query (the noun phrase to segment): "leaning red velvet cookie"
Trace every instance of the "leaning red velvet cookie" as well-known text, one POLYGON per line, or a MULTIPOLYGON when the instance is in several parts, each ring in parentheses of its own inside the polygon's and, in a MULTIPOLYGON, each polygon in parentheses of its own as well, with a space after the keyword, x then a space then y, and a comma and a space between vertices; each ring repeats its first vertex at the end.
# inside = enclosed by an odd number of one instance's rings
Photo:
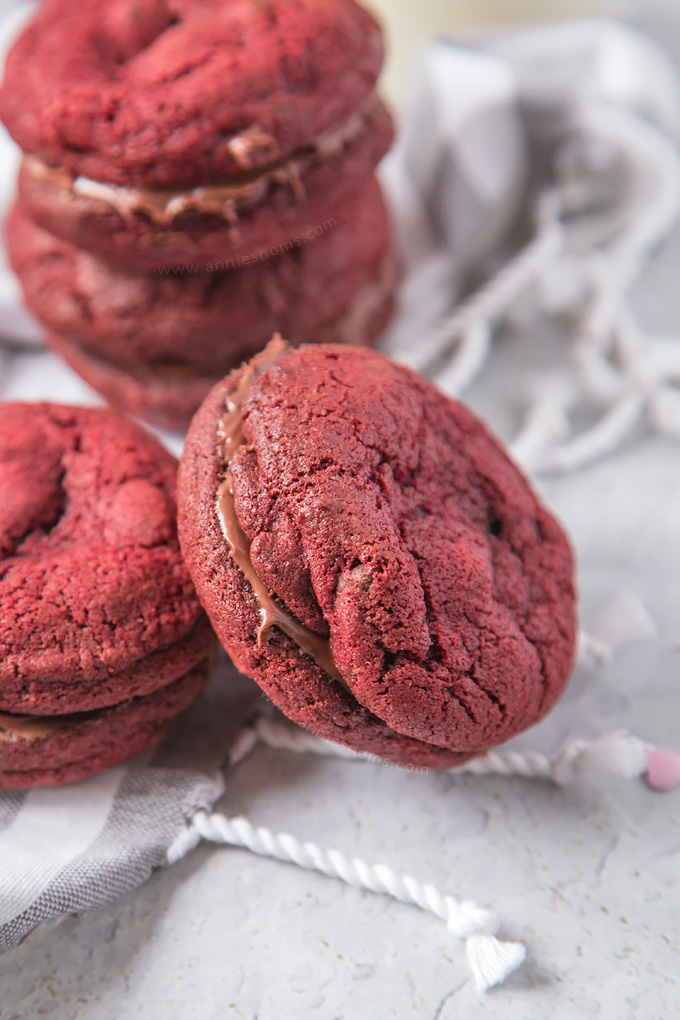
POLYGON ((148 433, 110 411, 54 405, 0 403, 0 710, 17 714, 50 715, 106 707, 176 681, 209 655, 215 642, 180 553, 176 532, 175 461, 148 433))
MULTIPOLYGON (((39 228, 17 204, 8 218, 6 233, 11 264, 21 283, 27 306, 51 331, 72 341, 84 351, 132 370, 132 375, 142 375, 148 363, 175 369, 207 370, 211 386, 233 368, 262 349, 276 330, 293 339, 303 339, 324 324, 341 315, 357 295, 386 268, 391 257, 389 216, 376 178, 369 178, 359 192, 312 230, 287 242, 284 248, 270 246, 245 260, 225 260, 198 272, 169 270, 147 274, 116 268, 39 228)), ((372 330, 358 330, 362 342, 372 330)), ((204 389, 193 411, 208 392, 204 389)), ((385 291, 392 289, 385 279, 385 291)))
POLYGON ((460 763, 508 739, 545 716, 563 690, 571 669, 576 637, 572 555, 563 531, 540 503, 496 439, 470 411, 409 370, 372 351, 328 345, 292 350, 278 341, 212 390, 193 422, 179 470, 179 537, 200 597, 231 657, 291 719, 325 737, 394 761, 440 767, 460 763))
POLYGON ((242 256, 288 240, 326 220, 328 207, 334 206, 373 170, 392 140, 391 118, 373 90, 382 60, 381 30, 371 16, 351 0, 243 0, 219 4, 211 0, 149 0, 141 6, 128 0, 89 0, 76 8, 66 0, 50 0, 9 54, 4 86, 0 92, 0 115, 27 155, 20 176, 20 193, 32 216, 47 229, 69 241, 127 265, 150 268, 242 256))
MULTIPOLYGON (((49 332, 46 336, 47 345, 65 360, 75 372, 115 408, 122 412, 142 419, 158 427, 178 431, 185 431, 197 409, 218 380, 243 358, 237 354, 225 354, 212 365, 193 365, 189 359, 169 361, 153 360, 132 364, 86 350, 80 342, 49 332)), ((303 339, 313 342, 336 342, 371 345, 387 327, 392 316, 395 297, 396 271, 393 261, 389 256, 363 284, 340 314, 310 330, 303 339)))
POLYGON ((99 711, 82 711, 72 715, 24 716, 0 713, 0 789, 22 789, 57 785, 81 780, 122 763, 155 746, 167 733, 177 717, 205 688, 212 670, 211 661, 205 660, 182 677, 159 690, 141 697, 137 696, 99 711))

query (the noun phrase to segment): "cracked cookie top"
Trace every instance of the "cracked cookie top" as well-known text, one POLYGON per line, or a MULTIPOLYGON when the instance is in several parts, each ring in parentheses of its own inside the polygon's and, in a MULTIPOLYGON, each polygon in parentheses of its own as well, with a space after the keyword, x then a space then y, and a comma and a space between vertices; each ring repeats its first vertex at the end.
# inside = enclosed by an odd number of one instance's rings
POLYGON ((47 0, 7 57, 5 80, 0 93, 0 116, 21 148, 50 166, 100 182, 156 188, 186 187, 256 174, 312 146, 333 147, 335 128, 343 134, 352 129, 352 116, 371 98, 383 59, 382 33, 372 16, 352 0, 80 0, 47 0))
POLYGON ((552 707, 567 682, 574 652, 575 608, 572 553, 563 531, 539 502, 500 444, 467 408, 439 392, 431 383, 373 351, 326 345, 288 349, 278 343, 215 388, 194 421, 180 471, 180 536, 199 594, 231 656, 289 716, 323 736, 396 760, 446 765, 483 752, 536 722, 552 707), (268 599, 310 633, 327 642, 334 668, 289 626, 281 625, 261 596, 268 599))
POLYGON ((176 534, 175 461, 148 433, 110 411, 42 404, 0 403, 0 681, 15 686, 20 679, 53 681, 56 698, 60 682, 107 677, 189 635, 203 614, 181 555, 176 534))

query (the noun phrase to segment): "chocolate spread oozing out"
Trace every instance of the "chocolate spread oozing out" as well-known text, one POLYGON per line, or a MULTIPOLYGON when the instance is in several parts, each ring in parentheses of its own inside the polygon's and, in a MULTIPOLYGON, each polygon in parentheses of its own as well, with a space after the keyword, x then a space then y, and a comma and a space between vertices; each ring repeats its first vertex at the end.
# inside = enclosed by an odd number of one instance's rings
POLYGON ((327 675, 349 690, 335 662, 330 641, 308 629, 288 611, 276 603, 254 568, 250 554, 251 543, 241 527, 235 509, 231 474, 229 466, 237 449, 246 442, 241 423, 241 409, 243 400, 252 383, 282 356, 290 346, 277 334, 261 354, 257 355, 246 367, 238 387, 228 398, 227 410, 219 424, 219 457, 226 473, 217 494, 217 509, 223 531, 230 548, 230 555, 250 585, 257 601, 261 617, 261 623, 257 630, 257 642, 261 646, 263 633, 272 626, 276 626, 309 655, 327 675))
POLYGON ((243 172, 227 181, 181 190, 114 185, 74 175, 62 167, 49 166, 31 154, 24 155, 23 168, 28 175, 58 190, 103 202, 116 210, 126 222, 131 222, 137 213, 143 214, 152 222, 163 227, 170 227, 178 217, 187 212, 220 216, 229 224, 238 237, 239 203, 260 202, 274 183, 289 187, 298 203, 304 201, 305 193, 301 175, 308 164, 338 154, 359 135, 372 113, 382 105, 374 92, 364 105, 343 124, 320 135, 307 146, 288 156, 275 158, 271 164, 258 169, 250 170, 250 154, 259 146, 276 155, 275 139, 258 132, 254 126, 231 139, 229 147, 243 172))

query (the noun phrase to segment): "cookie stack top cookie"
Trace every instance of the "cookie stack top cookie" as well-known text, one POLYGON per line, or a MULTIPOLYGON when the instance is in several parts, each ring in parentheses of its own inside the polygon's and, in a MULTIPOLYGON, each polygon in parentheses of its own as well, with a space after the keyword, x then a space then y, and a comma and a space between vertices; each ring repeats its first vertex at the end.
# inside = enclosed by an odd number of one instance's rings
POLYGON ((32 217, 47 230, 114 263, 151 270, 168 265, 204 265, 233 256, 249 258, 256 251, 282 245, 322 222, 363 184, 392 142, 392 120, 374 90, 383 55, 379 25, 352 0, 133 0, 89 0, 75 7, 67 0, 49 0, 10 51, 0 95, 0 116, 25 153, 19 178, 19 195, 32 217))
POLYGON ((61 167, 71 175, 119 185, 139 185, 157 189, 182 187, 244 177, 314 146, 330 150, 360 128, 356 111, 379 102, 373 93, 384 55, 380 29, 371 15, 351 0, 80 0, 48 0, 9 54, 0 100, 0 116, 22 149, 51 167, 61 167))
POLYGON ((397 275, 386 207, 373 173, 393 139, 392 119, 375 91, 383 56, 381 29, 370 14, 351 0, 168 0, 47 0, 10 52, 0 96, 0 116, 25 153, 18 180, 19 204, 8 224, 9 248, 29 306, 48 328, 46 342, 114 406, 164 427, 183 429, 212 385, 241 360, 261 350, 277 329, 293 340, 372 343, 386 327, 393 309, 397 275))

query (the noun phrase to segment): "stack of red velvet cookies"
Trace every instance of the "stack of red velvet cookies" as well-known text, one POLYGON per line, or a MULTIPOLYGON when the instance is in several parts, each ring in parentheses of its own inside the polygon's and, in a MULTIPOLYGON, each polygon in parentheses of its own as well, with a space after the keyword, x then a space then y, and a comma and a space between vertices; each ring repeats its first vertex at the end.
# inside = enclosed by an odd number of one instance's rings
POLYGON ((48 343, 115 406, 165 426, 183 428, 211 386, 231 368, 263 347, 275 329, 294 339, 369 343, 384 329, 391 311, 394 285, 387 212, 373 171, 392 139, 392 120, 374 91, 383 58, 381 31, 372 17, 352 0, 89 0, 48 0, 10 52, 0 99, 0 115, 25 154, 19 181, 19 202, 7 225, 10 254, 29 306, 48 328, 48 343))
POLYGON ((180 553, 176 529, 175 460, 138 426, 111 411, 58 406, 0 403, 0 789, 51 785, 81 779, 126 760, 159 742, 177 716, 202 690, 209 679, 216 642, 180 553))

